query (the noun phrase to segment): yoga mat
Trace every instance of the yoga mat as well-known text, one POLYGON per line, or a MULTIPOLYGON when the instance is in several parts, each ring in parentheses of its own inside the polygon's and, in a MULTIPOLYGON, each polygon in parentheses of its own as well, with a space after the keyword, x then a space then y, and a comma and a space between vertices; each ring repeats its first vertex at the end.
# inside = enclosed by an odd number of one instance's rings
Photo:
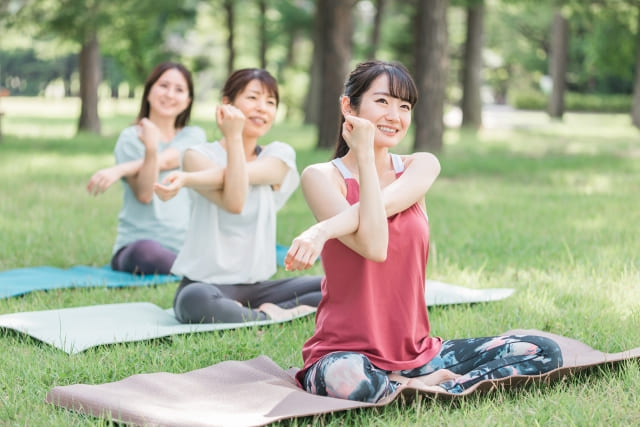
POLYGON ((49 290, 65 288, 88 287, 97 287, 101 286, 112 287, 145 286, 175 282, 179 280, 176 276, 168 275, 149 275, 141 276, 113 270, 107 266, 103 267, 77 266, 67 269, 45 266, 16 269, 0 272, 0 298, 6 298, 21 295, 40 290, 49 290))
POLYGON ((281 323, 292 319, 281 321, 268 320, 239 323, 211 324, 182 324, 173 316, 173 309, 164 310, 154 304, 146 302, 110 304, 52 310, 16 313, 0 315, 0 327, 6 328, 21 332, 60 349, 69 354, 75 354, 95 346, 109 344, 147 340, 173 335, 195 332, 202 332, 281 323))
POLYGON ((488 302, 500 300, 504 299, 512 295, 516 289, 508 288, 500 288, 474 289, 456 285, 449 284, 433 280, 427 280, 425 299, 428 306, 488 302))
MULTIPOLYGON (((0 298, 5 298, 27 294, 34 291, 81 287, 97 287, 101 286, 112 287, 145 286, 175 282, 180 279, 174 275, 148 275, 142 276, 113 270, 108 266, 101 267, 77 266, 68 269, 64 269, 48 266, 37 266, 26 268, 14 269, 0 272, 0 298)), ((288 247, 276 244, 276 255, 278 265, 283 266, 288 247)))
POLYGON ((450 394, 435 387, 408 385, 400 386, 396 393, 384 401, 372 404, 312 395, 298 388, 293 377, 295 370, 283 370, 267 357, 262 356, 246 361, 227 361, 209 367, 180 374, 162 372, 134 375, 119 381, 95 385, 78 384, 55 387, 48 392, 45 402, 84 414, 135 425, 191 426, 208 425, 259 426, 281 420, 328 413, 350 409, 386 405, 401 394, 414 395, 418 393, 433 397, 456 399, 462 396, 499 387, 510 388, 528 383, 547 382, 572 374, 597 365, 612 365, 624 360, 640 359, 640 348, 618 353, 605 353, 594 349, 579 341, 557 335, 534 330, 513 330, 505 334, 526 334, 547 336, 555 340, 561 347, 565 366, 545 374, 534 376, 516 376, 495 380, 486 380, 476 384, 458 395, 450 394))
MULTIPOLYGON (((135 303, 111 304, 18 313, 0 315, 0 326, 21 332, 60 349, 69 354, 74 354, 95 346, 123 342, 138 341, 185 333, 237 328, 249 326, 270 324, 275 322, 269 320, 265 321, 230 324, 207 324, 187 325, 179 323, 174 317, 172 309, 164 310, 151 303, 139 302, 135 303)), ((434 281, 427 281, 427 306, 462 303, 495 301, 510 296, 514 289, 503 289, 499 288, 476 290, 434 281)))

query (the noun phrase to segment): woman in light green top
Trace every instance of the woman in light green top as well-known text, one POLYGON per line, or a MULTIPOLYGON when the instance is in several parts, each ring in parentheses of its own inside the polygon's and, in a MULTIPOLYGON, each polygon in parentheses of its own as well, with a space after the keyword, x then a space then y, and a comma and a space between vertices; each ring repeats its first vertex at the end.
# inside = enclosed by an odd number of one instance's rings
POLYGON ((190 203, 185 190, 172 199, 164 202, 154 195, 153 186, 171 172, 179 168, 181 154, 187 147, 206 142, 206 135, 201 128, 188 125, 194 93, 191 74, 185 67, 176 63, 166 62, 160 64, 151 72, 146 81, 140 110, 135 124, 123 130, 118 139, 114 152, 117 165, 97 171, 91 178, 87 187, 90 194, 98 195, 119 179, 123 184, 123 205, 119 215, 117 238, 113 250, 111 265, 114 270, 123 271, 139 274, 168 274, 178 252, 182 246, 188 226, 190 203))

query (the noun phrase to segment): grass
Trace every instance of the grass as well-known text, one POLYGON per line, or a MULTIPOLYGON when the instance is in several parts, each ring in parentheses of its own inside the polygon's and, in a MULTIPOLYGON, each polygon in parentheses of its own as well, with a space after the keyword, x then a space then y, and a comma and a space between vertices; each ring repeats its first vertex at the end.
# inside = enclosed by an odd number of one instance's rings
MULTIPOLYGON (((435 307, 429 310, 433 333, 446 338, 492 335, 514 328, 536 328, 578 339, 598 349, 613 352, 640 346, 640 241, 637 230, 640 219, 640 160, 638 153, 640 138, 625 115, 568 114, 563 122, 550 122, 542 113, 521 112, 492 117, 490 126, 475 135, 452 129, 447 130, 441 176, 427 196, 432 241, 428 277, 473 288, 514 287, 518 291, 507 300, 488 304, 435 307)), ((136 105, 103 107, 103 136, 72 135, 75 123, 73 105, 30 104, 28 99, 2 99, 4 138, 0 144, 0 270, 40 265, 64 267, 80 264, 103 265, 109 262, 122 190, 116 186, 98 198, 89 197, 83 189, 93 170, 112 164, 112 149, 118 131, 130 121, 136 105)), ((267 327, 176 336, 165 339, 100 347, 71 356, 17 333, 0 329, 0 425, 109 425, 109 421, 83 417, 43 403, 46 392, 56 385, 115 381, 137 373, 165 371, 181 373, 231 359, 248 359, 265 353, 282 367, 301 366, 300 347, 313 330, 312 318, 267 327)), ((560 424, 565 425, 636 424, 640 423, 640 365, 632 361, 613 369, 604 368, 554 383, 470 397, 453 404, 424 398, 409 402, 398 401, 379 409, 360 410, 290 421, 289 425, 487 425, 560 424)), ((176 284, 145 288, 56 290, 0 300, 0 313, 50 309, 105 303, 147 301, 169 308, 176 284)), ((298 167, 328 159, 329 152, 312 150, 316 133, 312 128, 283 123, 271 130, 270 138, 288 141, 298 149, 298 167)), ((286 245, 313 220, 298 190, 279 215, 278 241, 286 245)), ((204 108, 195 117, 213 139, 216 134, 204 108)), ((291 274, 280 269, 278 276, 291 274)), ((311 272, 321 274, 319 265, 311 272)))

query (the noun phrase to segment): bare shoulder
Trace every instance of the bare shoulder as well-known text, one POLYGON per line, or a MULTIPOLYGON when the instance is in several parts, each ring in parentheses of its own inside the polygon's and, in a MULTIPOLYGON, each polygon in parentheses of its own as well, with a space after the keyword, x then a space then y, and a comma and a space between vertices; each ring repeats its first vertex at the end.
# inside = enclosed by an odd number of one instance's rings
POLYGON ((303 171, 301 175, 301 181, 313 181, 325 179, 326 180, 333 180, 339 174, 336 168, 329 162, 322 163, 312 164, 306 167, 303 171))
POLYGON ((303 171, 301 175, 301 182, 303 191, 312 190, 327 190, 330 188, 335 188, 340 189, 341 192, 346 192, 346 188, 342 176, 335 166, 330 162, 308 165, 303 171))

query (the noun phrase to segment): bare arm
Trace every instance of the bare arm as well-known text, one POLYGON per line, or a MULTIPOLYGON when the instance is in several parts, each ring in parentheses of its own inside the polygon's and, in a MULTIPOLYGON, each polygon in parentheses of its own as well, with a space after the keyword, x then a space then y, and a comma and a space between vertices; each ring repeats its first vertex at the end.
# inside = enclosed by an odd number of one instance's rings
POLYGON ((293 241, 285 262, 288 269, 308 268, 315 259, 327 239, 337 237, 347 246, 364 257, 376 261, 383 261, 386 257, 388 238, 386 215, 373 155, 373 135, 374 129, 370 122, 348 115, 342 132, 355 156, 360 180, 360 209, 350 206, 341 190, 340 178, 334 167, 329 163, 308 167, 302 174, 302 189, 310 209, 321 225, 313 226, 293 241))
POLYGON ((161 137, 160 132, 156 125, 147 118, 143 118, 139 123, 138 136, 145 146, 145 153, 138 171, 136 174, 126 177, 128 183, 139 201, 146 204, 151 202, 153 198, 153 187, 158 178, 159 168, 159 156, 157 151, 157 147, 161 137))
MULTIPOLYGON (((120 163, 110 167, 101 169, 95 172, 90 179, 87 185, 87 192, 95 196, 104 192, 112 185, 120 179, 124 177, 131 177, 136 175, 139 171, 143 164, 143 159, 139 159, 126 162, 120 163)), ((160 171, 169 170, 179 167, 179 151, 174 148, 168 148, 158 155, 158 163, 160 171)))
MULTIPOLYGON (((333 238, 339 238, 344 244, 353 249, 354 242, 350 242, 351 236, 359 227, 359 219, 360 203, 356 203, 334 216, 318 222, 294 239, 284 263, 289 270, 306 269, 312 266, 319 255, 325 242, 333 238)), ((400 178, 384 188, 382 192, 386 216, 388 217, 405 210, 417 202, 424 208, 424 196, 440 173, 440 165, 436 157, 429 153, 415 153, 405 159, 405 171, 400 178)), ((306 187, 309 192, 322 183, 308 183, 310 171, 304 170, 302 178, 303 192, 306 187)))
MULTIPOLYGON (((188 149, 184 156, 183 163, 184 172, 178 171, 172 173, 164 179, 161 184, 156 184, 154 188, 157 195, 163 200, 167 200, 175 196, 182 187, 190 187, 212 202, 218 204, 222 204, 221 191, 224 186, 226 169, 220 167, 210 160, 188 149)), ((281 184, 289 170, 288 164, 276 157, 266 157, 266 158, 253 161, 246 164, 249 185, 271 185, 275 190, 281 184)))
POLYGON ((248 175, 242 139, 242 130, 244 123, 244 116, 239 110, 228 104, 218 107, 216 114, 217 123, 223 133, 227 154, 227 168, 222 168, 204 156, 192 150, 186 150, 183 159, 183 171, 177 171, 172 173, 164 179, 162 183, 154 185, 154 191, 163 200, 167 200, 175 196, 180 189, 185 186, 192 188, 213 203, 232 213, 238 213, 242 211, 248 190, 248 175))

